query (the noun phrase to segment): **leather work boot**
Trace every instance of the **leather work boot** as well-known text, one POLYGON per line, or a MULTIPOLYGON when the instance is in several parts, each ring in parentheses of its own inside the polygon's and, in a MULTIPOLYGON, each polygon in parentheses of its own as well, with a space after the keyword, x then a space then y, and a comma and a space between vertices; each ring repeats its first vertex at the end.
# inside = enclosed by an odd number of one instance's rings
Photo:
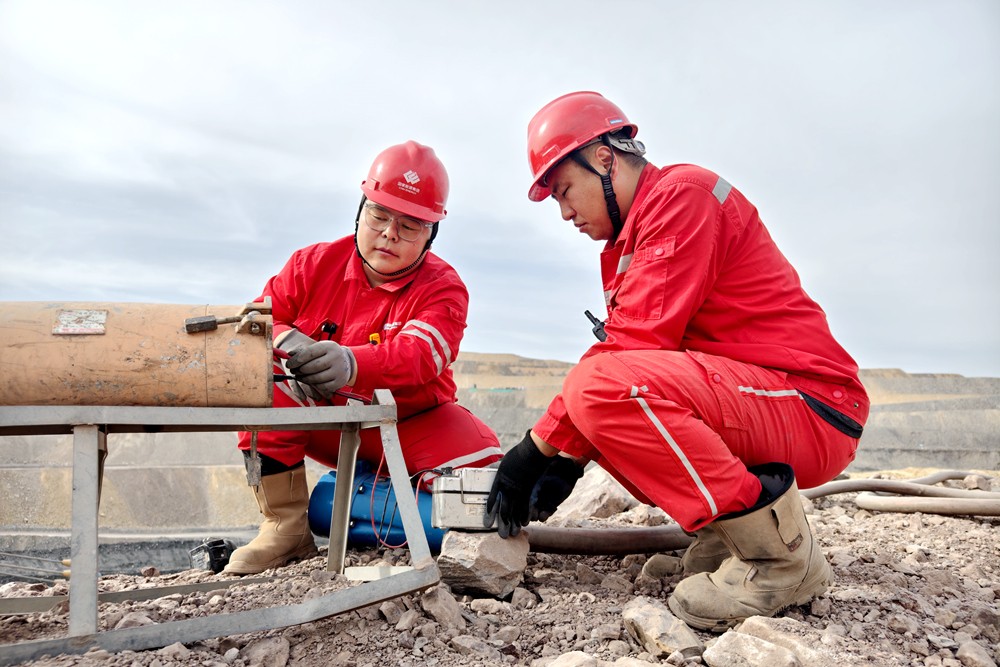
POLYGON ((682 557, 681 561, 684 577, 703 572, 713 572, 719 568, 725 559, 731 556, 729 549, 709 525, 693 533, 695 539, 687 548, 682 557))
POLYGON ((312 557, 318 554, 308 523, 307 515, 309 496, 304 465, 293 469, 262 477, 260 485, 253 487, 260 511, 265 516, 257 536, 248 544, 234 551, 222 573, 242 575, 259 573, 267 569, 284 565, 295 559, 312 557))
POLYGON ((759 501, 750 509, 720 517, 710 525, 732 553, 715 572, 697 574, 679 582, 668 601, 670 610, 691 627, 719 633, 754 615, 771 616, 786 607, 803 604, 826 590, 832 582, 832 571, 813 536, 805 517, 791 467, 785 464, 772 463, 750 468, 750 472, 761 479, 763 490, 759 501))

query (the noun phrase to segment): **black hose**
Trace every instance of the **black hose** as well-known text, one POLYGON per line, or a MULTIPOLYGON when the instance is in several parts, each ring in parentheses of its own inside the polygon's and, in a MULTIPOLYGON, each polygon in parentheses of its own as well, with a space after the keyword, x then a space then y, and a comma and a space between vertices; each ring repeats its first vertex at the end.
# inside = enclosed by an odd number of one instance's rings
MULTIPOLYGON (((879 511, 902 512, 918 512, 948 515, 969 515, 1000 516, 1000 493, 930 486, 943 481, 964 478, 972 473, 952 470, 945 470, 907 481, 875 479, 839 480, 799 492, 805 497, 811 499, 842 493, 860 492, 855 501, 860 508, 879 511), (869 492, 887 492, 911 496, 923 496, 918 498, 886 497, 869 492)), ((525 528, 531 550, 540 553, 594 555, 619 555, 641 553, 655 553, 686 548, 693 539, 676 524, 642 528, 574 528, 550 526, 534 523, 525 528)))
POLYGON ((531 550, 538 553, 604 555, 613 555, 635 553, 655 553, 686 548, 694 539, 675 524, 664 526, 637 528, 571 528, 531 524, 525 529, 531 550))

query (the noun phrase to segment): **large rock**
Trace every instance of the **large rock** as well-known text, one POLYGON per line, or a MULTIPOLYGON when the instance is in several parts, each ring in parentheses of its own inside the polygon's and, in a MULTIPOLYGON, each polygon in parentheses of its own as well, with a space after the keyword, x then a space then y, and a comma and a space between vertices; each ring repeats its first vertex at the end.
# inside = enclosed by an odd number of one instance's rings
POLYGON ((509 596, 522 580, 529 550, 528 537, 522 532, 518 536, 503 539, 495 532, 470 532, 450 530, 445 535, 437 562, 443 581, 456 591, 479 593, 500 597, 509 596))
POLYGON ((703 644, 686 624, 672 614, 666 606, 659 602, 647 597, 638 597, 626 604, 623 610, 623 619, 626 629, 651 655, 658 657, 666 657, 678 651, 685 658, 691 658, 701 655, 704 650, 703 644))
POLYGON ((638 501, 616 480, 601 468, 595 465, 590 467, 576 485, 571 495, 559 507, 546 523, 550 525, 577 525, 591 518, 607 518, 628 510, 638 505, 638 501))

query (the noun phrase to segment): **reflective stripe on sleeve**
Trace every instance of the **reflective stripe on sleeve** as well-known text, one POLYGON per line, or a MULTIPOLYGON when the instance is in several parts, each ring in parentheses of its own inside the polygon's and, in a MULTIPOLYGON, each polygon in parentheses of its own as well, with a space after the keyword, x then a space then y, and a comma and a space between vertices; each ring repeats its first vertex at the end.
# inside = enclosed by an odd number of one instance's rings
POLYGON ((732 188, 732 186, 720 176, 717 182, 713 189, 712 193, 721 204, 723 204, 727 198, 732 188))
POLYGON ((429 348, 436 367, 437 374, 441 373, 452 361, 450 347, 445 339, 437 329, 428 323, 417 320, 410 320, 404 326, 400 334, 412 336, 426 342, 429 348), (446 356, 443 360, 438 351, 439 346, 446 356))
POLYGON ((738 389, 741 393, 748 394, 752 394, 765 397, 780 397, 797 396, 801 399, 802 397, 796 389, 772 391, 743 386, 739 386, 738 389))
POLYGON ((632 253, 624 255, 619 259, 617 270, 617 274, 622 274, 627 270, 630 265, 633 258, 633 254, 632 253))

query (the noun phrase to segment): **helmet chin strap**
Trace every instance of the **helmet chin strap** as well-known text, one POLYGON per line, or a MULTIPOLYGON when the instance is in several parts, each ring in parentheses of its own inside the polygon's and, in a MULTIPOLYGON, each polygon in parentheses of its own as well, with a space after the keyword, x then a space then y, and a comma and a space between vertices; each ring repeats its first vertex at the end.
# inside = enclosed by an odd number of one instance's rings
POLYGON ((438 223, 434 223, 431 235, 424 248, 416 260, 406 267, 397 271, 388 273, 380 271, 370 264, 361 252, 358 243, 357 236, 359 225, 361 212, 368 197, 362 196, 355 222, 354 243, 356 251, 365 266, 379 275, 389 278, 393 278, 407 273, 420 264, 429 250, 437 234, 438 228, 438 223))
POLYGON ((601 136, 601 142, 612 150, 612 161, 604 174, 599 171, 585 159, 578 149, 571 154, 572 159, 580 165, 600 178, 604 194, 607 209, 614 233, 611 240, 614 241, 620 233, 623 227, 620 210, 613 187, 611 177, 612 168, 614 164, 614 151, 607 134, 601 136))

